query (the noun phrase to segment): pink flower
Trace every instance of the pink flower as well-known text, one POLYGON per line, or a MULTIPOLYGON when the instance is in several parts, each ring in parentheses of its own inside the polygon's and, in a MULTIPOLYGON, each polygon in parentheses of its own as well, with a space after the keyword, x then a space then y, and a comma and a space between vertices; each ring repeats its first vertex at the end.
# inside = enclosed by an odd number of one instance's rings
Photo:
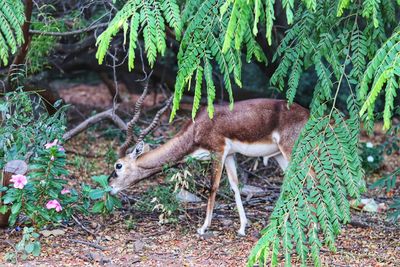
POLYGON ((58 147, 58 151, 61 152, 65 152, 65 151, 64 147, 59 145, 58 147))
POLYGON ((15 175, 12 175, 12 178, 9 180, 14 183, 14 188, 23 189, 26 184, 27 184, 27 180, 26 176, 19 174, 15 175))
POLYGON ((61 194, 64 195, 70 193, 70 190, 65 188, 61 190, 61 194))
POLYGON ((53 156, 51 156, 50 160, 53 161, 55 160, 55 157, 53 156))
POLYGON ((55 141, 45 144, 45 148, 48 149, 52 147, 57 145, 58 141, 58 139, 53 140, 55 141))
POLYGON ((60 212, 62 209, 61 204, 56 200, 51 200, 46 204, 46 208, 49 209, 53 209, 53 208, 58 212, 60 212))

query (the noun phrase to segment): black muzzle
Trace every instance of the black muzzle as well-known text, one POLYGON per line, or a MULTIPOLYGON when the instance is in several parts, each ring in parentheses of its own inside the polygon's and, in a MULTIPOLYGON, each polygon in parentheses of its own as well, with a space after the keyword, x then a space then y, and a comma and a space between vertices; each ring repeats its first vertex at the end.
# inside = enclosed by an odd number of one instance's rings
POLYGON ((108 180, 109 182, 111 178, 117 178, 118 176, 115 171, 116 170, 112 171, 112 172, 108 178, 108 180))

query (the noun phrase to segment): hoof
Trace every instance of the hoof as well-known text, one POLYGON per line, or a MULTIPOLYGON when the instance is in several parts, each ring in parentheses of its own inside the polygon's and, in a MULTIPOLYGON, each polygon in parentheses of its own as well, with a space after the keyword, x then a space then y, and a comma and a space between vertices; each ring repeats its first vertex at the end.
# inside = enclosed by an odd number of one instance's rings
POLYGON ((239 235, 237 236, 245 237, 246 236, 245 231, 244 229, 240 229, 241 230, 238 230, 237 234, 239 235))
POLYGON ((202 236, 203 235, 205 234, 205 229, 201 228, 198 228, 197 231, 198 234, 202 236))

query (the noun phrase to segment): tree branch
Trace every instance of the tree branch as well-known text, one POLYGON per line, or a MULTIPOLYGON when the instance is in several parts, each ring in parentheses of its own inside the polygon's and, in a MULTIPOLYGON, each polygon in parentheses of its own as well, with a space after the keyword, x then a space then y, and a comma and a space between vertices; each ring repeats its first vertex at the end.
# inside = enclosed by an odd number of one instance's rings
POLYGON ((100 72, 99 75, 101 79, 107 87, 112 97, 116 97, 116 102, 118 103, 122 102, 121 98, 120 97, 118 93, 117 95, 117 85, 116 87, 114 81, 109 78, 106 72, 100 72))
POLYGON ((82 29, 65 32, 50 32, 35 30, 29 30, 29 33, 34 34, 44 35, 57 36, 66 36, 79 34, 83 33, 88 32, 95 29, 104 27, 108 26, 109 23, 99 23, 82 29))
MULTIPOLYGON (((109 119, 110 120, 115 124, 122 130, 126 131, 127 127, 125 123, 118 115, 113 112, 113 108, 110 109, 105 111, 104 111, 93 116, 87 119, 74 128, 67 132, 63 135, 63 139, 66 141, 83 131, 93 124, 97 123, 105 119, 109 119)), ((119 104, 115 107, 118 108, 119 104)))

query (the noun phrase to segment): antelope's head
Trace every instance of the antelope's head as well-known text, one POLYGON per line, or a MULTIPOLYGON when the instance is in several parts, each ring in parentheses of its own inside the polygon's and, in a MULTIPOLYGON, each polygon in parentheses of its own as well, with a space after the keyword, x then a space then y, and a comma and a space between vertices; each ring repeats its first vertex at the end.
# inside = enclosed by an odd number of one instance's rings
POLYGON ((111 194, 115 194, 122 190, 123 190, 145 178, 152 174, 148 169, 143 168, 139 166, 138 161, 139 157, 144 153, 148 152, 150 149, 148 145, 141 141, 136 146, 133 151, 128 154, 122 158, 118 159, 114 165, 114 169, 109 179, 109 184, 112 188, 111 194))
POLYGON ((119 150, 119 158, 114 165, 114 169, 109 178, 109 184, 112 188, 111 194, 115 194, 122 190, 123 190, 145 178, 146 178, 155 173, 155 169, 148 169, 140 167, 138 163, 142 154, 147 152, 150 150, 148 145, 144 144, 143 139, 148 134, 157 126, 161 116, 167 109, 171 103, 173 98, 172 96, 168 99, 165 106, 158 111, 153 120, 147 128, 142 131, 137 139, 135 138, 133 128, 139 118, 141 106, 146 96, 148 88, 147 83, 141 96, 135 104, 135 113, 131 121, 128 122, 126 131, 127 133, 125 142, 122 145, 119 150), (135 143, 137 144, 132 152, 127 153, 128 149, 135 143))

